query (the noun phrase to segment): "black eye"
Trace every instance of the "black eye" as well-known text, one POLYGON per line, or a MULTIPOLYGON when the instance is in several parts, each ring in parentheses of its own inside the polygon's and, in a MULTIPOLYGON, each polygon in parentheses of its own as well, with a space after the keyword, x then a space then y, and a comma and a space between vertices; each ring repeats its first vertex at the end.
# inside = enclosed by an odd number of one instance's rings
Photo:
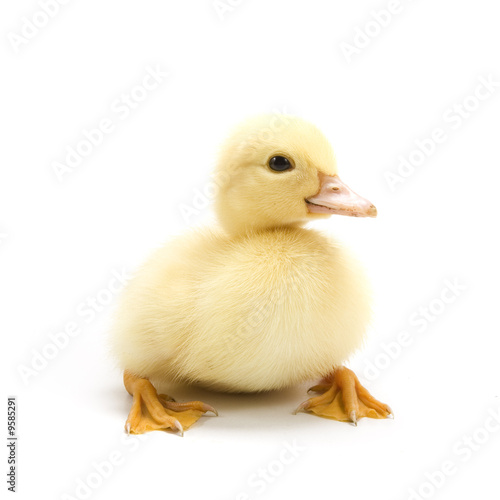
POLYGON ((282 156, 273 156, 269 161, 269 166, 272 170, 280 172, 288 170, 292 168, 292 164, 291 163, 286 157, 282 156))

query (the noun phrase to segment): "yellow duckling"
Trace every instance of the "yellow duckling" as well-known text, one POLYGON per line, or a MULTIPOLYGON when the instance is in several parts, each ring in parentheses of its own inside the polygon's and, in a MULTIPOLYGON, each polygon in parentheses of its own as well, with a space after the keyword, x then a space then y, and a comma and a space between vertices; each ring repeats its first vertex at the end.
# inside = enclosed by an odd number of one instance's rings
POLYGON ((306 222, 336 214, 376 217, 376 209, 371 203, 356 194, 339 179, 333 150, 323 134, 313 125, 299 118, 287 116, 279 128, 269 129, 274 117, 266 115, 251 119, 234 130, 222 149, 216 171, 220 186, 215 205, 219 227, 193 231, 161 248, 143 267, 124 292, 112 337, 113 348, 124 371, 125 387, 133 397, 133 405, 126 424, 127 432, 140 433, 156 429, 186 429, 212 407, 201 402, 176 403, 172 398, 158 394, 151 382, 184 381, 221 391, 240 392, 265 391, 282 388, 320 377, 323 381, 312 389, 323 393, 301 404, 298 409, 310 411, 324 417, 355 422, 362 417, 385 418, 392 413, 389 407, 373 398, 359 382, 354 373, 342 365, 362 343, 370 316, 369 287, 360 266, 347 250, 318 231, 304 228, 306 222))

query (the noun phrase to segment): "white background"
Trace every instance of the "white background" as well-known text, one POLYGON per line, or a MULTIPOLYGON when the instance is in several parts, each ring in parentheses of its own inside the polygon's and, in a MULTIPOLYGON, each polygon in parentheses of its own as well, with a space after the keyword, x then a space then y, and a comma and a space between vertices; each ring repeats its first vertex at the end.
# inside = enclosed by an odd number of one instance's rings
POLYGON ((456 1, 404 0, 386 27, 369 24, 370 38, 348 62, 340 44, 362 42, 360 32, 389 2, 375 0, 352 2, 243 0, 220 16, 211 1, 70 1, 21 45, 13 42, 41 8, 34 0, 21 0, 2 5, 0 233, 2 363, 2 406, 8 395, 18 395, 18 499, 84 498, 77 485, 90 479, 88 498, 196 498, 224 500, 298 497, 394 499, 418 498, 467 499, 483 492, 488 499, 499 497, 500 433, 487 416, 500 410, 498 254, 500 86, 479 103, 472 98, 481 78, 500 82, 498 4, 493 0, 456 1), (115 299, 91 319, 81 313, 88 297, 103 296, 114 272, 131 271, 167 238, 209 218, 206 206, 190 218, 182 215, 182 206, 192 206, 209 182, 217 147, 230 126, 252 113, 275 110, 301 115, 321 127, 336 149, 341 178, 377 205, 379 218, 364 220, 336 217, 316 225, 345 241, 365 262, 376 289, 376 318, 366 346, 349 363, 373 394, 394 408, 396 420, 362 420, 357 427, 291 411, 306 397, 307 385, 276 394, 230 396, 180 386, 171 393, 179 400, 201 399, 217 407, 221 416, 202 418, 184 437, 160 432, 124 439, 123 427, 131 402, 105 344, 115 299), (115 126, 79 165, 59 180, 53 169, 54 162, 64 162, 67 146, 74 147, 105 117, 115 126), (429 138, 435 128, 443 128, 447 138, 392 191, 385 175, 397 171, 400 154, 408 159, 417 141, 429 138), (112 108, 114 102, 141 82, 149 65, 170 73, 125 119, 112 108), (23 381, 20 372, 72 321, 81 329, 44 367, 23 381), (448 305, 440 300, 447 279, 463 288, 448 305), (109 477, 97 476, 93 463, 105 461, 120 457, 109 477), (452 121, 453 107, 464 102, 472 109, 467 118, 452 121), (411 343, 399 349, 393 342, 405 331, 411 343), (435 472, 451 461, 453 473, 445 477, 435 472), (282 450, 295 444, 300 449, 294 459, 282 450), (422 322, 420 306, 436 311, 422 322), (392 346, 393 360, 384 352, 392 346))

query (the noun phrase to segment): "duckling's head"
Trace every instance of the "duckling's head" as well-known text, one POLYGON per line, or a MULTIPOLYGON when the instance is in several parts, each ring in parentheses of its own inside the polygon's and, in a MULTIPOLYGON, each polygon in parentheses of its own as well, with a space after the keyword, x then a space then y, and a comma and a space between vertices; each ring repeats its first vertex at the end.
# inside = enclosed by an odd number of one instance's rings
POLYGON ((216 212, 223 227, 231 233, 236 233, 275 227, 300 225, 312 220, 338 214, 362 217, 376 217, 376 209, 369 201, 357 195, 338 177, 336 161, 330 144, 318 128, 303 119, 286 115, 263 115, 252 118, 237 127, 223 145, 216 170, 216 178, 219 189, 216 200, 216 212))

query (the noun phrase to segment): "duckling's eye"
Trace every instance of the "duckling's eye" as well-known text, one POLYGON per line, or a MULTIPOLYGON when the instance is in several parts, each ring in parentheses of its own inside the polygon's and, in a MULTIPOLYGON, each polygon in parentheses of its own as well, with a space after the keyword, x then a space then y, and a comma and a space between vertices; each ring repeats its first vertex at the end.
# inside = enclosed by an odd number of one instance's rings
POLYGON ((290 169, 292 168, 292 164, 291 163, 286 157, 282 156, 275 156, 269 159, 269 167, 273 170, 279 172, 285 171, 290 169))

